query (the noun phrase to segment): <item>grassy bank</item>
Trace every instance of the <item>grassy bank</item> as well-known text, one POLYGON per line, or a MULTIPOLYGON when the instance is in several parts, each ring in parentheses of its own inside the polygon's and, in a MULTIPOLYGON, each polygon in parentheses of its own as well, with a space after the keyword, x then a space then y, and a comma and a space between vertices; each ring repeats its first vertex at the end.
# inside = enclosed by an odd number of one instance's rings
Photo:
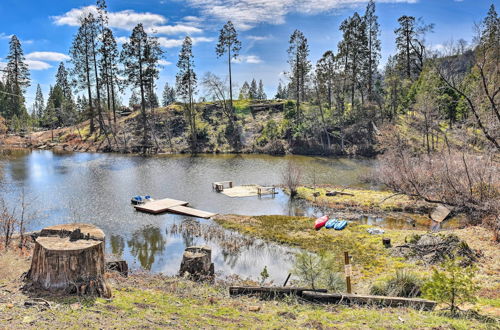
MULTIPOLYGON (((417 265, 410 264, 399 258, 391 256, 388 250, 382 245, 382 236, 369 234, 366 230, 372 226, 351 223, 345 230, 340 231, 330 230, 324 230, 317 231, 313 229, 314 220, 306 217, 276 216, 259 216, 251 217, 230 215, 216 217, 216 221, 226 228, 236 230, 240 232, 273 241, 295 246, 311 252, 319 253, 325 251, 331 252, 335 255, 343 255, 344 251, 349 251, 354 259, 354 279, 357 285, 358 292, 366 292, 368 284, 379 275, 401 269, 415 268, 417 265)), ((383 236, 391 239, 393 245, 403 244, 406 237, 423 232, 411 230, 387 230, 383 236)), ((339 270, 342 265, 339 257, 339 270)))
MULTIPOLYGON (((382 237, 390 238, 393 246, 401 245, 410 240, 412 236, 424 233, 424 231, 412 230, 395 230, 385 229, 384 235, 370 235, 366 230, 371 226, 352 223, 342 231, 327 230, 323 229, 319 231, 313 229, 314 219, 303 217, 279 216, 246 216, 228 215, 216 217, 216 221, 224 227, 242 232, 246 234, 265 239, 298 247, 307 251, 319 253, 326 251, 342 257, 344 251, 349 251, 353 259, 353 291, 359 293, 368 293, 371 285, 378 280, 394 274, 401 269, 414 272, 423 277, 428 277, 433 268, 420 262, 411 262, 391 255, 390 250, 385 248, 382 243, 382 237)), ((473 249, 480 252, 481 258, 477 264, 478 268, 477 278, 482 288, 479 294, 479 302, 473 307, 496 317, 500 317, 500 309, 498 305, 500 301, 500 262, 498 258, 500 251, 500 246, 492 241, 492 235, 487 229, 480 227, 469 227, 469 228, 446 231, 447 234, 454 234, 464 241, 473 249)), ((339 257, 339 270, 341 270, 343 259, 339 257)))
POLYGON ((362 189, 347 188, 324 185, 316 187, 299 187, 297 190, 298 193, 297 197, 304 199, 320 206, 328 207, 333 209, 352 210, 368 212, 396 212, 419 213, 428 213, 434 206, 428 203, 408 197, 408 196, 394 193, 390 191, 386 191, 362 189), (325 196, 328 191, 337 192, 342 192, 334 196, 325 196))
POLYGON ((42 297, 51 307, 36 306, 32 307, 25 307, 25 301, 33 301, 34 297, 27 296, 18 290, 21 285, 19 275, 28 268, 29 258, 20 259, 17 255, 0 253, 0 265, 11 265, 9 273, 5 273, 5 268, 0 268, 0 328, 13 329, 34 328, 38 329, 77 328, 93 328, 97 329, 118 328, 144 328, 148 329, 167 328, 318 328, 358 329, 362 328, 397 329, 411 328, 488 329, 494 326, 475 319, 451 319, 437 312, 421 312, 410 309, 394 308, 371 308, 336 306, 318 306, 302 303, 293 299, 285 301, 262 301, 256 298, 248 297, 231 298, 228 294, 228 282, 219 282, 215 285, 199 284, 181 279, 148 274, 137 274, 126 278, 113 274, 108 274, 108 279, 113 289, 113 299, 70 297, 42 297))

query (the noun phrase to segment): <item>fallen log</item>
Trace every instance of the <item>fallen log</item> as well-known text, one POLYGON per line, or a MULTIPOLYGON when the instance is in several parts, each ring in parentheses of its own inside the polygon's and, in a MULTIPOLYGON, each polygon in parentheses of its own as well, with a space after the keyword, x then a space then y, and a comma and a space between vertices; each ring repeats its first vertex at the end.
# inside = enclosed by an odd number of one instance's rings
POLYGON ((302 298, 311 302, 327 304, 344 304, 349 305, 353 304, 364 305, 373 305, 389 307, 411 307, 416 309, 429 311, 434 309, 436 305, 435 301, 428 300, 417 298, 393 297, 351 294, 329 293, 324 293, 308 291, 304 291, 302 294, 302 298))
POLYGON ((328 291, 325 289, 317 289, 293 287, 270 287, 248 286, 231 286, 229 289, 230 296, 247 295, 258 295, 264 298, 272 298, 281 297, 289 295, 293 295, 301 297, 305 291, 321 293, 321 292, 325 293, 328 291))
POLYGON ((331 197, 339 195, 349 196, 354 197, 355 195, 351 193, 347 193, 339 191, 327 191, 325 195, 331 197))

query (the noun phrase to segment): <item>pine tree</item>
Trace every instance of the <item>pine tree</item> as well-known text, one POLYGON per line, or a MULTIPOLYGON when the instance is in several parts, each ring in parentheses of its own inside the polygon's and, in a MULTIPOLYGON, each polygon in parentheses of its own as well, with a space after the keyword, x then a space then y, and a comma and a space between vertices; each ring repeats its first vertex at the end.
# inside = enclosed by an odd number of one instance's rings
POLYGON ((175 89, 168 84, 168 82, 166 82, 164 86, 164 87, 162 95, 162 106, 166 107, 167 106, 174 103, 176 99, 176 94, 175 89))
POLYGON ((8 94, 6 94, 6 102, 7 108, 4 112, 6 119, 11 119, 14 115, 19 118, 26 117, 27 114, 24 103, 24 93, 26 88, 30 86, 30 72, 19 40, 14 34, 9 41, 9 52, 6 58, 7 60, 7 64, 5 68, 5 89, 8 94))
POLYGON ((45 106, 44 103, 44 99, 40 84, 37 84, 37 87, 35 99, 33 106, 33 113, 36 119, 39 121, 42 119, 44 111, 45 106))
POLYGON ((136 90, 132 90, 132 91, 131 95, 129 99, 129 107, 133 109, 134 109, 135 106, 140 106, 141 101, 140 100, 136 90))
POLYGON ((367 53, 366 68, 367 74, 366 78, 368 87, 368 96, 369 100, 374 100, 374 82, 377 69, 381 55, 381 43, 379 38, 380 34, 380 27, 378 22, 378 18, 375 13, 376 8, 374 0, 370 0, 367 6, 365 14, 363 18, 365 22, 366 32, 368 45, 367 46, 367 53))
POLYGON ((263 100, 265 100, 267 97, 264 91, 263 83, 261 79, 259 82, 258 93, 257 91, 258 99, 263 100))
POLYGON ((129 41, 124 44, 120 57, 121 61, 125 67, 124 72, 127 78, 127 83, 134 87, 139 88, 143 130, 143 146, 148 147, 149 143, 146 106, 146 94, 151 84, 152 77, 148 70, 157 65, 162 52, 156 39, 148 36, 142 24, 138 24, 133 30, 129 41))
POLYGON ((232 22, 228 21, 223 27, 220 31, 219 41, 216 47, 216 51, 217 57, 220 57, 227 53, 228 55, 229 82, 229 104, 234 117, 233 99, 232 92, 232 83, 231 60, 235 59, 239 56, 239 52, 241 49, 241 43, 238 39, 237 33, 232 22))
POLYGON ((398 66, 407 79, 415 79, 422 70, 425 58, 425 42, 424 37, 427 32, 432 31, 433 27, 433 24, 425 25, 422 21, 417 22, 414 16, 402 16, 397 20, 400 25, 395 31, 396 37, 396 46, 398 52, 396 56, 398 66))
POLYGON ((301 121, 300 104, 301 100, 305 100, 305 93, 306 79, 308 74, 311 69, 311 64, 308 58, 309 52, 309 48, 307 40, 301 31, 295 30, 291 36, 289 42, 290 45, 288 49, 289 58, 288 62, 291 67, 291 79, 295 89, 295 94, 297 113, 297 120, 301 121))
POLYGON ((249 94, 249 99, 257 99, 258 97, 258 89, 257 84, 255 79, 253 79, 250 85, 249 91, 248 96, 249 94))
POLYGON ((250 87, 247 81, 245 81, 241 89, 240 90, 239 96, 239 100, 242 100, 249 99, 249 95, 250 87))
POLYGON ((281 82, 279 82, 277 89, 277 91, 275 95, 275 99, 283 99, 283 88, 281 82))
POLYGON ((196 115, 194 105, 194 95, 197 82, 197 78, 194 69, 194 63, 192 51, 192 40, 188 35, 184 40, 179 56, 177 66, 179 70, 176 76, 176 84, 177 94, 183 101, 186 109, 191 131, 191 137, 192 149, 196 150, 197 137, 196 134, 196 115))
POLYGON ((362 100, 363 100, 363 88, 361 83, 363 76, 362 77, 364 61, 368 52, 367 47, 366 29, 364 20, 360 17, 358 13, 356 13, 342 22, 340 29, 343 33, 343 38, 338 45, 339 57, 342 61, 344 79, 346 79, 346 86, 349 86, 351 106, 353 108, 355 104, 356 91, 360 91, 362 100))
POLYGON ((335 75, 336 59, 334 53, 331 51, 326 51, 316 65, 316 76, 319 81, 320 86, 326 91, 326 96, 329 108, 332 109, 333 97, 333 92, 335 80, 335 75))
POLYGON ((95 39, 93 30, 94 28, 93 17, 90 13, 89 16, 82 18, 80 26, 71 46, 70 55, 73 66, 71 73, 78 89, 87 91, 88 112, 88 116, 90 120, 90 134, 93 134, 95 130, 94 119, 95 114, 93 94, 92 89, 95 83, 94 64, 94 59, 95 39))
POLYGON ((112 30, 106 27, 103 31, 102 36, 102 42, 99 50, 101 57, 99 64, 101 73, 102 80, 106 87, 107 99, 107 105, 108 111, 112 111, 115 124, 116 122, 116 90, 120 83, 119 78, 119 74, 120 70, 118 66, 119 58, 119 53, 117 44, 113 34, 112 30))
POLYGON ((68 72, 65 67, 63 62, 61 62, 58 68, 56 76, 56 86, 59 87, 62 92, 63 101, 62 103, 60 112, 58 117, 60 126, 71 125, 76 121, 76 111, 72 92, 70 82, 69 84, 68 72))

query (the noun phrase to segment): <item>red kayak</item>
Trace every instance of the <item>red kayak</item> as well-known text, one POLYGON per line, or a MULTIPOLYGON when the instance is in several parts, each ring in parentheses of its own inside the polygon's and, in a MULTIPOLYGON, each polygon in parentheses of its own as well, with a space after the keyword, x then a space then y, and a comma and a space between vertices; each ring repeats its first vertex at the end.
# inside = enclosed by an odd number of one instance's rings
POLYGON ((330 218, 326 215, 322 217, 316 219, 315 222, 314 228, 317 230, 321 229, 326 223, 329 219, 330 218))

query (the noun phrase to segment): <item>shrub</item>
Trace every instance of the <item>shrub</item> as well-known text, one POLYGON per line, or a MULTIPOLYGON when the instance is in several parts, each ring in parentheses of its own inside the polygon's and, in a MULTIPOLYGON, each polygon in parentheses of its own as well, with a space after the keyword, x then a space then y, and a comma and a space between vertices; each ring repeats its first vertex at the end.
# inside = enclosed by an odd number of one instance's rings
POLYGON ((463 267, 460 257, 455 259, 448 259, 443 262, 441 269, 434 269, 431 279, 423 285, 422 290, 425 297, 447 304, 450 308, 452 315, 456 315, 459 305, 466 302, 473 303, 478 299, 474 296, 479 289, 479 287, 474 280, 477 269, 474 265, 463 267))
POLYGON ((421 292, 422 280, 415 274, 410 272, 404 271, 397 271, 395 275, 386 280, 375 283, 370 289, 370 293, 374 295, 388 296, 409 297, 413 297, 420 296, 421 292))
POLYGON ((291 198, 297 195, 297 190, 300 185, 300 184, 302 177, 302 173, 301 169, 290 161, 289 163, 288 161, 287 167, 283 170, 282 175, 282 181, 284 186, 289 190, 291 198))
POLYGON ((338 262, 339 259, 330 254, 322 254, 318 255, 304 252, 298 254, 296 257, 294 266, 292 273, 298 277, 300 282, 310 286, 314 289, 321 287, 326 288, 332 291, 337 292, 341 291, 345 289, 345 283, 342 275, 338 272, 340 264, 338 262))

